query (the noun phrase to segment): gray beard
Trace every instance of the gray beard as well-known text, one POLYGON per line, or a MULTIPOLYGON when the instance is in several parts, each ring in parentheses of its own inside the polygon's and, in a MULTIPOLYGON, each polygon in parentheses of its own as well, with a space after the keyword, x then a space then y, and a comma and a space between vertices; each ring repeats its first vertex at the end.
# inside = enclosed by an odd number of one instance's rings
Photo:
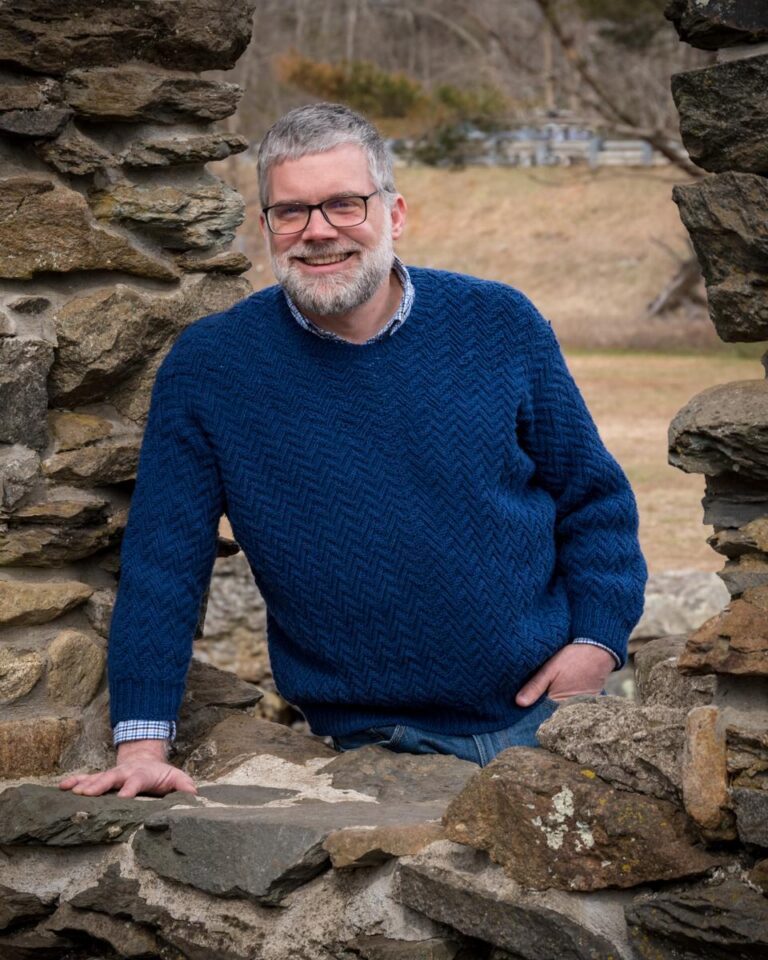
POLYGON ((274 254, 270 248, 271 265, 276 278, 301 312, 325 316, 343 314, 368 301, 387 278, 392 269, 394 254, 391 226, 384 231, 379 243, 375 248, 367 250, 354 245, 340 243, 302 247, 287 254, 274 254), (299 267, 290 259, 296 255, 319 256, 354 251, 359 254, 359 263, 352 277, 332 276, 312 278, 301 275, 299 267))

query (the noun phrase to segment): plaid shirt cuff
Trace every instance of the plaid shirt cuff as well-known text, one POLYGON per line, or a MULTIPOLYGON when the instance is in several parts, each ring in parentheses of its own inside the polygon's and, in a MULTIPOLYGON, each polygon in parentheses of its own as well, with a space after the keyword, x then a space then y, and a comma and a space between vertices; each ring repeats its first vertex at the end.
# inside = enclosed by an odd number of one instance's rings
POLYGON ((589 638, 581 637, 572 639, 572 643, 593 645, 607 651, 613 656, 615 663, 614 669, 619 669, 622 662, 616 653, 611 649, 603 644, 589 638))
POLYGON ((125 741, 148 739, 164 739, 172 742, 176 735, 176 724, 171 721, 143 720, 125 720, 117 723, 113 729, 113 741, 115 746, 125 741))

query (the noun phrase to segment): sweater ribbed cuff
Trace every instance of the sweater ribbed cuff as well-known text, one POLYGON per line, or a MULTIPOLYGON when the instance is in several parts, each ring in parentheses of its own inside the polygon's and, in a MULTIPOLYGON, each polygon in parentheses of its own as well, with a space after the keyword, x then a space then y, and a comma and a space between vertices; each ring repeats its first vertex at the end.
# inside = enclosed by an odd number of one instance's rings
POLYGON ((583 614, 576 614, 572 616, 571 627, 572 638, 588 638, 596 644, 605 648, 614 654, 617 660, 616 670, 621 669, 627 663, 628 649, 628 630, 626 620, 615 617, 603 612, 590 611, 583 614))
POLYGON ((185 689, 185 683, 178 684, 160 680, 155 681, 143 680, 120 679, 109 681, 110 703, 110 722, 113 727, 120 721, 140 718, 146 720, 160 720, 172 722, 176 721, 185 689))

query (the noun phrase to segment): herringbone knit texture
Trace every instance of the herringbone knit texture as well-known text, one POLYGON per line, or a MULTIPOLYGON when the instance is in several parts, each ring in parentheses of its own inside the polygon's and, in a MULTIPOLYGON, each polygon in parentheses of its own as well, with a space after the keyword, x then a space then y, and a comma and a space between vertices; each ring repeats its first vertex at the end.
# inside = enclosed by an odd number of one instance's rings
POLYGON ((270 658, 278 690, 303 711, 315 733, 339 735, 383 722, 402 722, 453 735, 499 729, 520 718, 514 694, 537 667, 575 636, 590 636, 625 657, 627 638, 642 610, 645 565, 638 547, 636 505, 624 475, 602 444, 548 324, 523 295, 506 286, 449 273, 411 268, 416 296, 412 314, 397 334, 363 346, 322 339, 296 325, 278 287, 269 288, 184 330, 157 373, 122 553, 121 577, 110 631, 109 664, 112 723, 128 718, 176 719, 201 600, 211 574, 219 516, 225 511, 267 603, 270 658))

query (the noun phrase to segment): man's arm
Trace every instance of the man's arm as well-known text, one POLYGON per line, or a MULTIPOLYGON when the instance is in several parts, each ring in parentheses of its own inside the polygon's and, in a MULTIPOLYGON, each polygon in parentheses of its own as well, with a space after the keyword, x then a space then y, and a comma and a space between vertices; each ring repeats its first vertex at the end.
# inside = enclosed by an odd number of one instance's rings
MULTIPOLYGON (((195 410, 195 404, 207 394, 208 372, 197 360, 191 342, 182 334, 160 367, 155 382, 138 465, 136 483, 122 545, 120 579, 110 627, 108 665, 112 727, 135 718, 167 724, 174 723, 182 699, 203 593, 209 582, 216 551, 216 535, 225 500, 215 455, 195 410)), ((118 743, 117 766, 105 773, 64 778, 60 787, 94 795, 119 787, 121 796, 131 796, 139 792, 165 793, 175 789, 195 790, 192 780, 168 762, 166 742, 154 735, 118 743)))

